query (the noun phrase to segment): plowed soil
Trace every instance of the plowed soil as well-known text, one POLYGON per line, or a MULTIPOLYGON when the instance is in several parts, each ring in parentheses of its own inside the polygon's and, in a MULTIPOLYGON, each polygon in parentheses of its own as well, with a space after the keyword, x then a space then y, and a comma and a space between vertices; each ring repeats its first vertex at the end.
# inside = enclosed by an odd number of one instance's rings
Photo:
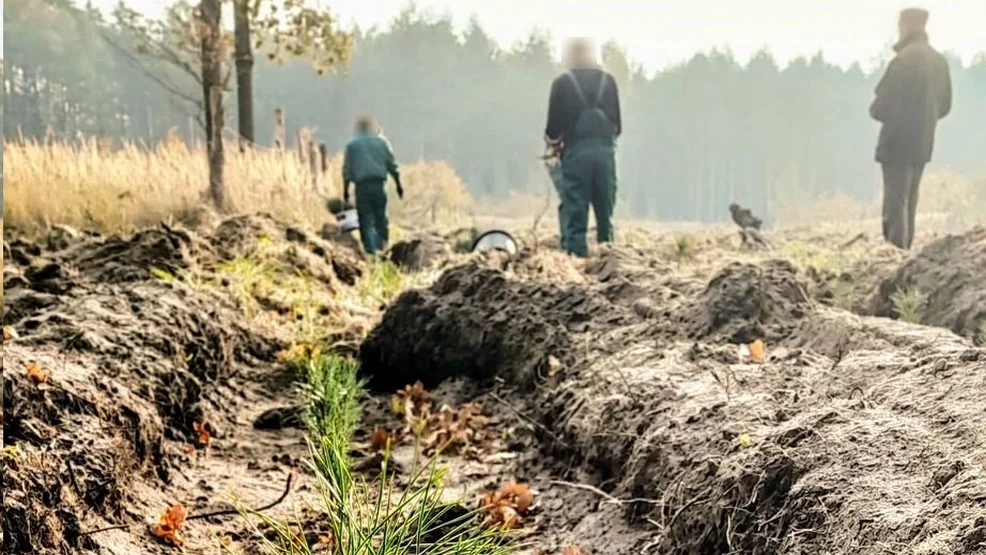
MULTIPOLYGON (((262 504, 280 496, 289 473, 299 474, 306 451, 301 430, 254 431, 253 418, 290 400, 293 392, 275 355, 287 344, 271 327, 249 325, 231 295, 180 277, 248 253, 264 240, 285 242, 284 262, 330 285, 354 281, 361 269, 355 253, 264 217, 244 217, 223 222, 214 232, 203 236, 166 226, 145 230, 131 237, 79 237, 77 241, 51 247, 20 241, 5 246, 3 323, 19 336, 4 342, 3 366, 4 421, 4 553, 76 553, 85 550, 108 553, 146 553, 170 551, 149 538, 148 528, 169 505, 181 502, 195 514, 231 508, 233 491, 247 504, 262 504), (44 383, 33 383, 25 369, 33 363, 49 375, 44 383), (209 448, 201 445, 195 424, 204 425, 212 439, 209 448), (113 525, 126 528, 91 533, 113 525)), ((191 552, 218 552, 220 536, 243 527, 214 518, 211 526, 190 527, 188 547, 191 552)))
MULTIPOLYGON (((788 260, 729 263, 703 282, 680 278, 665 262, 624 247, 604 250, 577 280, 547 282, 511 265, 478 261, 450 270, 429 290, 406 292, 392 305, 360 351, 363 370, 382 391, 417 379, 433 387, 450 378, 463 376, 514 401, 511 408, 532 424, 532 449, 514 471, 542 490, 542 542, 550 551, 572 543, 591 553, 624 554, 986 553, 986 353, 952 332, 833 310, 809 297, 806 279, 788 260), (757 339, 766 341, 768 357, 762 362, 750 360, 745 345, 757 339)), ((979 246, 948 250, 934 244, 903 266, 902 272, 936 252, 937 268, 954 267, 942 257, 951 252, 961 273, 969 251, 985 246, 977 230, 962 238, 945 238, 942 243, 979 246)), ((948 294, 983 310, 980 284, 986 265, 978 265, 964 281, 922 282, 935 300, 935 287, 956 287, 948 294)))
MULTIPOLYGON (((534 514, 525 521, 526 550, 552 554, 571 544, 593 554, 986 554, 986 352, 975 344, 986 307, 986 237, 981 230, 931 243, 912 257, 850 234, 773 234, 774 250, 747 252, 733 232, 704 231, 688 251, 674 245, 675 236, 643 233, 584 262, 545 248, 518 254, 456 255, 438 238, 403 245, 389 255, 408 271, 447 268, 430 288, 406 291, 382 313, 358 352, 364 373, 379 396, 367 408, 367 427, 386 422, 389 394, 420 379, 440 403, 482 402, 494 427, 496 454, 449 457, 448 488, 468 498, 511 479, 529 483, 538 493, 534 514), (916 286, 928 296, 923 326, 897 322, 889 295, 916 286), (764 360, 752 360, 749 344, 758 339, 767 346, 764 360), (834 288, 835 281, 852 284, 851 304, 834 288)), ((243 291, 214 272, 274 242, 278 255, 267 261, 315 283, 327 294, 309 302, 316 313, 343 309, 366 269, 351 240, 328 228, 317 236, 262 216, 243 216, 199 232, 161 226, 123 238, 64 233, 43 242, 4 242, 4 324, 17 334, 4 342, 3 553, 163 553, 175 551, 152 538, 148 530, 165 508, 180 501, 195 515, 233 508, 232 496, 259 506, 279 497, 293 474, 292 494, 271 515, 289 517, 314 494, 304 463, 306 453, 295 385, 276 356, 291 343, 296 308, 275 291, 243 291), (40 384, 26 370, 32 363, 48 374, 40 384), (201 424, 212 438, 209 447, 199 444, 201 424)), ((224 537, 249 554, 257 550, 239 517, 227 515, 188 523, 186 553, 222 553, 224 537)), ((370 319, 332 339, 350 343, 375 321, 370 319)))

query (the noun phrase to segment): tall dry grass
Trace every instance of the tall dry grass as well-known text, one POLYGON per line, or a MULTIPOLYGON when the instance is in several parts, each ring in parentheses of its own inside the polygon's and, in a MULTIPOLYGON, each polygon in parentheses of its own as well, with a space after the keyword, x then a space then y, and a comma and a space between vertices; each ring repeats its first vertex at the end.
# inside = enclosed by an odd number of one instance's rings
MULTIPOLYGON (((941 169, 929 172, 923 177, 919 195, 918 214, 922 221, 939 231, 958 232, 986 223, 986 179, 977 180, 948 169, 941 169)), ((830 224, 859 224, 864 222, 880 220, 882 211, 882 193, 878 184, 876 198, 871 202, 863 202, 844 193, 835 193, 817 197, 809 194, 796 184, 785 183, 775 189, 775 222, 781 226, 796 226, 830 224)))
MULTIPOLYGON (((132 143, 113 149, 94 139, 79 143, 4 142, 4 214, 6 227, 28 234, 42 232, 56 223, 105 232, 127 231, 169 220, 196 220, 206 205, 203 195, 209 178, 204 147, 191 148, 179 139, 166 140, 154 148, 132 143)), ((295 151, 227 148, 225 179, 235 212, 268 212, 287 221, 316 225, 332 219, 325 207, 328 198, 340 195, 341 157, 332 159, 327 172, 313 181, 311 173, 295 151)), ((391 218, 400 225, 434 224, 455 225, 466 216, 471 201, 464 184, 451 167, 443 163, 413 163, 401 169, 407 198, 401 203, 391 194, 391 218)))

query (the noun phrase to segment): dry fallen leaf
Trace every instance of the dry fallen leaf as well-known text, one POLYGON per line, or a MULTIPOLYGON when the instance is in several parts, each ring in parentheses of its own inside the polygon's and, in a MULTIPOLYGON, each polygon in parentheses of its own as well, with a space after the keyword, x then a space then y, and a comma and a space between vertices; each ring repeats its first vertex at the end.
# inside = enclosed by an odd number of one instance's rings
POLYGON ((749 349, 750 353, 749 357, 752 362, 759 363, 764 363, 766 360, 766 350, 764 342, 760 338, 751 343, 749 349))
POLYGON ((212 436, 205 422, 194 422, 193 427, 198 436, 198 442, 199 446, 204 447, 210 446, 212 440, 212 436))
POLYGON ((575 546, 567 546, 561 551, 561 555, 585 555, 585 552, 579 548, 575 546))
POLYGON ((48 371, 43 370, 36 362, 32 361, 27 364, 26 369, 28 378, 35 384, 41 384, 46 382, 48 378, 48 371))
POLYGON ((422 382, 418 381, 414 384, 405 386, 403 390, 400 391, 396 394, 404 401, 405 405, 410 405, 411 407, 422 406, 426 404, 430 404, 430 397, 428 393, 425 389, 422 382))
POLYGON ((5 342, 19 338, 18 337, 17 333, 13 328, 9 326, 3 326, 2 331, 3 329, 3 341, 5 342))
POLYGON ((390 443, 391 445, 391 435, 387 430, 379 428, 375 428, 370 437, 370 446, 373 451, 381 451, 387 448, 390 443))
POLYGON ((153 532, 154 536, 166 542, 176 546, 181 546, 185 540, 180 533, 180 529, 187 516, 187 512, 181 504, 176 504, 163 513, 158 524, 154 527, 153 532))
POLYGON ((329 533, 325 533, 320 535, 319 534, 316 550, 321 551, 333 551, 335 546, 335 541, 333 535, 329 533))
POLYGON ((533 504, 534 494, 527 485, 512 482, 496 490, 485 495, 482 501, 482 508, 487 514, 484 524, 488 527, 501 526, 507 529, 513 529, 519 526, 522 520, 533 504))

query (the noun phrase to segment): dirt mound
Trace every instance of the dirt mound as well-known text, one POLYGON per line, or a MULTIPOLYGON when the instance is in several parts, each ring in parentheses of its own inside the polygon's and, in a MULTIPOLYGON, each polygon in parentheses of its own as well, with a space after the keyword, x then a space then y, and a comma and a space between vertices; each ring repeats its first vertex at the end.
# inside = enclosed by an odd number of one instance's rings
POLYGON ((250 325, 227 297, 186 282, 184 273, 213 265, 233 249, 240 253, 263 241, 263 233, 280 230, 291 242, 283 252, 283 261, 320 279, 354 280, 361 266, 340 247, 287 227, 255 227, 243 219, 224 223, 214 236, 199 237, 188 231, 161 226, 129 237, 88 238, 53 251, 24 241, 5 245, 3 324, 16 330, 18 337, 4 344, 3 392, 4 396, 4 553, 60 553, 95 546, 101 536, 84 536, 80 522, 137 523, 149 517, 136 485, 151 483, 164 487, 179 479, 186 483, 187 447, 199 443, 198 425, 204 425, 212 437, 224 438, 254 394, 246 384, 263 387, 283 343, 250 325), (32 365, 46 375, 41 379, 27 371, 32 365))
POLYGON ((419 379, 427 386, 433 386, 450 377, 464 374, 482 381, 499 374, 510 374, 515 382, 531 383, 538 370, 546 365, 549 355, 568 351, 572 348, 565 330, 582 331, 591 326, 609 326, 621 321, 620 313, 610 315, 611 323, 601 324, 594 323, 594 313, 609 305, 602 295, 549 283, 524 282, 515 287, 507 287, 508 279, 501 271, 476 261, 446 272, 432 288, 403 293, 386 313, 383 321, 362 344, 359 357, 374 389, 390 391, 419 379))
POLYGON ((896 313, 893 297, 899 291, 916 290, 926 296, 926 303, 921 313, 921 323, 946 328, 961 335, 986 342, 986 227, 978 227, 963 235, 951 235, 931 243, 906 262, 895 272, 881 283, 879 290, 871 301, 871 310, 876 316, 895 317, 896 313))
POLYGON ((452 247, 443 237, 437 234, 422 234, 394 243, 390 248, 388 254, 389 259, 400 268, 409 271, 419 271, 433 266, 439 262, 446 260, 452 256, 452 247))
POLYGON ((254 256, 268 246, 285 242, 291 246, 277 254, 278 263, 295 267, 304 275, 308 275, 327 283, 337 280, 348 285, 353 285, 362 273, 362 263, 358 250, 352 249, 351 236, 344 234, 334 236, 324 227, 320 235, 311 234, 301 228, 284 225, 269 215, 246 215, 226 220, 220 224, 209 239, 222 260, 228 261, 254 256))
POLYGON ((738 344, 747 344, 757 339, 774 341, 788 336, 812 306, 806 292, 806 286, 795 267, 787 261, 771 260, 761 264, 737 263, 730 264, 714 276, 703 293, 695 299, 686 302, 672 314, 672 321, 691 339, 720 340, 738 344))
MULTIPOLYGON (((933 330, 815 307, 806 297, 797 272, 785 262, 727 265, 696 297, 654 299, 649 316, 628 308, 623 296, 606 294, 622 270, 592 268, 601 281, 560 286, 515 279, 496 269, 472 265, 451 269, 431 290, 406 293, 392 306, 361 352, 364 369, 376 383, 389 387, 418 380, 434 383, 451 376, 496 377, 517 388, 511 400, 539 431, 542 465, 564 480, 576 469, 609 502, 618 504, 635 540, 616 542, 604 535, 576 538, 581 548, 607 553, 662 553, 688 555, 711 553, 876 553, 893 544, 895 553, 986 553, 983 537, 986 474, 977 461, 986 457, 986 424, 983 420, 986 354, 956 337, 933 330), (768 338, 769 359, 762 365, 743 360, 732 342, 754 336, 768 338)), ((557 527, 563 530, 583 529, 599 519, 586 510, 557 527)), ((545 502, 563 507, 576 498, 554 494, 545 502)), ((673 292, 671 280, 655 281, 673 292)))

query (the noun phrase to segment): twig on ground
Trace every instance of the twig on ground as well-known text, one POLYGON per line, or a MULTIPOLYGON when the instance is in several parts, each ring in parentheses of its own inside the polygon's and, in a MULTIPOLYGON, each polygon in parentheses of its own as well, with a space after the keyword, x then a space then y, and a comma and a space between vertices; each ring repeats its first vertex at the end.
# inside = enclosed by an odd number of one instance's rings
POLYGON ((489 396, 506 407, 518 417, 537 429, 547 434, 559 444, 566 445, 563 440, 546 427, 525 415, 506 400, 496 394, 491 392, 489 396))
POLYGON ((643 498, 619 499, 609 494, 596 487, 586 484, 573 483, 564 481, 552 480, 549 484, 572 488, 590 492, 606 499, 605 503, 620 505, 624 505, 641 503, 656 506, 662 506, 665 504, 661 501, 643 498))
POLYGON ((116 525, 102 528, 94 530, 81 533, 80 536, 87 536, 103 532, 128 529, 134 525, 130 524, 124 524, 122 525, 116 525))
MULTIPOLYGON (((262 512, 270 509, 278 505, 286 499, 290 493, 293 479, 293 473, 288 475, 284 491, 280 497, 267 505, 249 510, 249 512, 256 513, 262 512)), ((237 508, 218 511, 190 516, 185 520, 197 520, 215 517, 237 515, 241 514, 237 508)))
POLYGON ((863 232, 860 232, 850 240, 840 246, 840 250, 845 250, 852 246, 858 242, 865 239, 867 235, 863 232))
POLYGON ((712 497, 708 495, 712 489, 711 485, 701 493, 690 500, 680 507, 678 509, 672 517, 668 524, 667 528, 671 533, 673 539, 677 542, 677 536, 674 530, 674 525, 678 517, 688 508, 700 502, 708 501, 712 497))
MULTIPOLYGON (((256 513, 262 512, 270 509, 276 506, 285 500, 290 493, 293 479, 293 473, 288 475, 284 491, 278 499, 268 504, 258 508, 250 509, 249 512, 256 513)), ((185 519, 186 521, 197 520, 216 517, 238 515, 242 512, 238 509, 229 509, 225 510, 217 511, 190 516, 185 519)), ((116 530, 126 530, 136 525, 134 524, 124 524, 120 525, 115 525, 81 533, 80 536, 87 536, 99 533, 116 530)))
POLYGON ((838 345, 838 350, 834 361, 830 369, 830 372, 833 371, 840 365, 848 351, 848 338, 844 338, 838 345))

